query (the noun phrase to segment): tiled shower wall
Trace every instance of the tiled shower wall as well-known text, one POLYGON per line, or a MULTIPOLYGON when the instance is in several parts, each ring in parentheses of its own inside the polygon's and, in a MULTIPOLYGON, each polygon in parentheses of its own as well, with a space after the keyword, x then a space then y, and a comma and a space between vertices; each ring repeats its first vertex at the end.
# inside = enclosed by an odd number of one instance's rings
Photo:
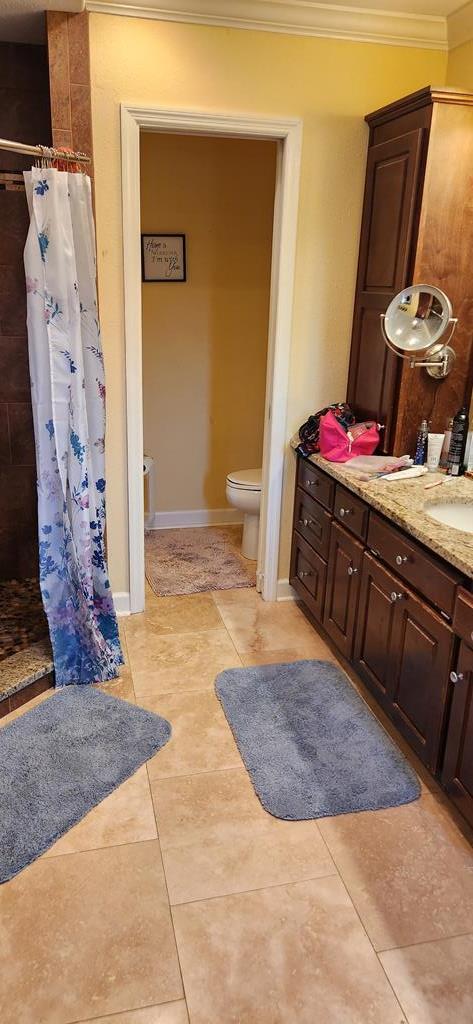
MULTIPOLYGON (((29 221, 25 192, 0 188, 0 580, 37 575, 36 477, 27 349, 26 318, 26 298, 23 259, 23 252, 29 221)), ((0 42, 0 137, 35 144, 49 144, 51 139, 47 53, 45 47, 0 42)), ((31 166, 31 159, 22 157, 17 154, 0 151, 0 171, 21 171, 31 166)))
MULTIPOLYGON (((49 62, 52 135, 54 147, 66 147, 92 155, 92 136, 88 13, 74 14, 53 11, 46 14, 49 62)), ((87 173, 92 175, 92 166, 87 164, 87 173)))

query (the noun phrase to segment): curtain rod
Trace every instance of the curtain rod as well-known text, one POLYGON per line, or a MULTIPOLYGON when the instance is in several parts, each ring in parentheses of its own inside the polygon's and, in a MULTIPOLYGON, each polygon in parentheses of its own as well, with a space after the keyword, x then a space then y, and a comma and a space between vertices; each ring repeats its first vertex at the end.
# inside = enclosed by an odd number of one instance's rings
POLYGON ((64 152, 53 147, 49 147, 40 145, 32 145, 15 142, 4 139, 0 139, 0 150, 6 150, 25 154, 47 159, 57 159, 72 162, 91 163, 91 158, 87 155, 80 152, 75 153, 71 152, 64 152))

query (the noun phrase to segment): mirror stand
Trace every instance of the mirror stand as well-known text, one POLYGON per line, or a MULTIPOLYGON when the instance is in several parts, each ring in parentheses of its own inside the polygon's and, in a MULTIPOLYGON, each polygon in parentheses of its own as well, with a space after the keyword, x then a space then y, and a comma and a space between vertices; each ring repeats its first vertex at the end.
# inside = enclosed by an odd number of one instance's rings
POLYGON ((429 348, 427 360, 417 359, 408 353, 402 352, 394 346, 387 334, 385 327, 385 320, 386 314, 382 313, 380 317, 382 334, 386 345, 394 354, 409 361, 410 368, 425 368, 431 377, 438 380, 446 378, 451 371, 456 359, 456 353, 449 343, 452 339, 459 319, 451 317, 448 322, 451 326, 450 336, 446 342, 438 342, 429 348))

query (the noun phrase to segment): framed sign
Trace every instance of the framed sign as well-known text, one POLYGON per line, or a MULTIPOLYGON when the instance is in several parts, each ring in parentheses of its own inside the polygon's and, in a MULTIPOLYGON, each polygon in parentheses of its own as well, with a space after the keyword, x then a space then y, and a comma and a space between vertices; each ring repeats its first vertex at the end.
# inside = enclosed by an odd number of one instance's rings
POLYGON ((147 282, 186 282, 186 261, 185 234, 141 234, 142 252, 142 281, 147 282))

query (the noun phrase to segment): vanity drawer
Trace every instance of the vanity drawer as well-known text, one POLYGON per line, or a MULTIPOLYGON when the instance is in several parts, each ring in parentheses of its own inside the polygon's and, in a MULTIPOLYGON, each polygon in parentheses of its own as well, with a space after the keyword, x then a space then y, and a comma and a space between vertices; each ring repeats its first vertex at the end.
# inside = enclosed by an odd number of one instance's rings
POLYGON ((322 621, 324 606, 327 572, 327 564, 311 547, 304 539, 294 532, 291 557, 290 582, 309 609, 319 621, 322 621))
POLYGON ((315 500, 310 497, 299 486, 296 491, 296 496, 294 512, 294 528, 323 558, 327 559, 329 550, 331 517, 315 500))
POLYGON ((335 482, 329 476, 325 474, 312 464, 300 457, 298 464, 298 470, 297 485, 317 501, 328 510, 331 511, 333 507, 335 488, 335 482))
POLYGON ((362 500, 358 498, 350 491, 338 483, 336 487, 334 509, 334 517, 348 530, 359 539, 364 541, 367 535, 369 514, 369 508, 362 500))
POLYGON ((454 611, 453 624, 454 632, 464 640, 471 646, 473 646, 473 594, 461 589, 458 592, 454 611))
POLYGON ((424 551, 414 540, 407 539, 405 535, 392 526, 375 513, 371 511, 368 532, 368 545, 374 554, 379 557, 403 579, 407 581, 428 600, 442 611, 451 619, 454 611, 456 588, 463 579, 461 575, 424 551))

